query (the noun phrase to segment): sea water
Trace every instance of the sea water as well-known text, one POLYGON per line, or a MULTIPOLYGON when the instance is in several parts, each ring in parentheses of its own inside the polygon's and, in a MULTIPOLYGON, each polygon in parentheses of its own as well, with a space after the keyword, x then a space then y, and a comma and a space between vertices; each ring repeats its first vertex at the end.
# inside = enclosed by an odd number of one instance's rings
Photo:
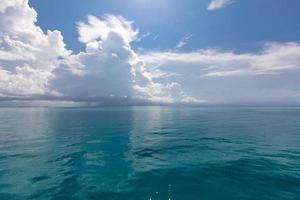
POLYGON ((185 107, 107 107, 105 108, 0 108, 0 200, 22 200, 27 199, 46 200, 88 200, 92 199, 107 200, 233 200, 300 200, 300 107, 209 107, 205 108, 185 107))

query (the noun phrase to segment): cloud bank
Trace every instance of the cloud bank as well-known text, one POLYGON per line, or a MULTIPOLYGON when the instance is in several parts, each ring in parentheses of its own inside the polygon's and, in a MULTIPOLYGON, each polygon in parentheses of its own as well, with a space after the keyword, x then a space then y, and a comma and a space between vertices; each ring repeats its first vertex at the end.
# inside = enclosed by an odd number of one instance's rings
POLYGON ((181 90, 178 83, 171 82, 164 85, 153 82, 152 78, 144 72, 144 66, 143 61, 139 59, 137 55, 131 47, 130 43, 138 39, 138 30, 134 29, 131 21, 119 16, 107 15, 100 19, 94 16, 88 16, 86 21, 82 21, 77 24, 79 36, 79 41, 85 44, 86 50, 77 54, 72 53, 72 51, 66 49, 61 33, 57 30, 44 32, 36 25, 37 17, 35 10, 29 7, 28 0, 5 0, 0 9, 0 95, 3 97, 32 97, 47 98, 52 97, 71 99, 81 99, 86 100, 90 99, 113 98, 122 98, 126 99, 131 98, 166 102, 170 103, 177 102, 198 102, 197 99, 190 97, 181 90))
POLYGON ((182 85, 184 90, 192 94, 196 97, 204 97, 208 102, 239 103, 266 102, 287 103, 297 103, 300 99, 296 97, 300 90, 298 85, 300 81, 299 77, 300 73, 300 43, 276 43, 266 43, 261 51, 257 53, 240 53, 242 54, 214 49, 209 49, 186 53, 176 52, 152 52, 141 55, 140 56, 145 63, 148 73, 153 73, 156 82, 164 83, 167 81, 173 81, 182 85))
MULTIPOLYGON (((110 101, 114 100, 127 101, 133 99, 153 102, 168 103, 242 103, 287 102, 294 103, 300 101, 300 44, 296 42, 279 43, 273 42, 265 43, 260 52, 254 53, 238 53, 216 49, 204 49, 188 52, 180 52, 178 48, 183 47, 189 40, 190 36, 183 37, 174 50, 138 53, 131 44, 139 41, 141 37, 133 22, 122 17, 109 14, 101 17, 89 16, 85 19, 77 23, 78 41, 85 45, 85 51, 75 53, 66 48, 62 34, 57 30, 44 32, 37 24, 37 12, 28 5, 28 0, 4 0, 0 7, 0 99, 35 99, 50 100, 55 99, 75 101, 110 101)), ((210 9, 216 9, 229 4, 233 1, 213 1, 210 9)))

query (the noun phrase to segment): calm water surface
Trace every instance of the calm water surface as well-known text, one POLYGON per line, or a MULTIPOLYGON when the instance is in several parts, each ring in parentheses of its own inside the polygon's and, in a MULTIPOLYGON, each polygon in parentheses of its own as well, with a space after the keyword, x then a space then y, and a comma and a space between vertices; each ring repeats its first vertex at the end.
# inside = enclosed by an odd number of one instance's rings
POLYGON ((300 200, 300 108, 179 108, 157 107, 124 107, 116 108, 0 108, 0 200, 22 200, 26 199, 45 200, 88 200, 92 199, 107 200, 252 200, 300 200))

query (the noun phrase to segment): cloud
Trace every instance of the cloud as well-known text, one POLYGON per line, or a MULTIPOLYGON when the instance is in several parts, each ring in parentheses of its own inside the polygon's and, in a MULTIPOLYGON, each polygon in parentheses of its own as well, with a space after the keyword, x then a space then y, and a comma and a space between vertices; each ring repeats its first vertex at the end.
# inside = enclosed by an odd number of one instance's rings
POLYGON ((188 53, 168 52, 152 52, 142 55, 141 56, 150 70, 155 66, 159 66, 160 71, 161 70, 165 69, 172 73, 183 73, 186 71, 192 70, 200 76, 216 77, 221 76, 254 75, 273 74, 288 70, 299 69, 300 67, 300 44, 295 42, 285 43, 266 43, 260 53, 246 53, 240 54, 212 49, 200 50, 188 53))
POLYGON ((141 42, 145 39, 151 35, 151 33, 149 32, 147 32, 145 33, 139 37, 136 41, 137 42, 141 42))
POLYGON ((189 40, 190 36, 184 36, 173 51, 161 51, 137 53, 130 43, 139 41, 139 31, 134 27, 134 23, 120 16, 106 15, 100 18, 90 15, 84 20, 77 23, 79 36, 78 40, 86 46, 85 50, 76 54, 66 48, 62 35, 58 30, 44 32, 37 24, 37 12, 28 6, 28 0, 5 0, 0 7, 0 98, 27 99, 53 100, 95 101, 105 99, 109 101, 127 101, 134 99, 157 102, 174 103, 195 103, 274 102, 287 102, 291 101, 299 102, 300 84, 300 43, 294 42, 279 43, 273 42, 266 43, 260 51, 255 53, 238 53, 216 49, 204 49, 188 52, 178 52, 177 49, 184 46, 189 40))
POLYGON ((289 100, 287 96, 300 90, 294 85, 300 82, 297 78, 300 74, 300 43, 266 43, 260 52, 256 53, 237 53, 212 49, 199 50, 186 53, 170 51, 166 52, 150 52, 139 55, 145 64, 145 70, 153 79, 157 83, 165 84, 167 82, 175 82, 181 85, 182 89, 197 98, 206 100, 208 102, 235 102, 274 101, 283 98, 285 95, 285 100, 289 100))
POLYGON ((0 13, 0 93, 3 95, 13 95, 17 96, 32 95, 41 95, 48 92, 48 81, 53 77, 52 72, 59 64, 60 60, 57 58, 62 58, 68 56, 71 52, 66 50, 61 33, 58 31, 48 31, 45 33, 37 26, 35 24, 37 20, 37 12, 28 6, 28 0, 6 0, 1 2, 0 13))
POLYGON ((185 102, 196 100, 188 97, 184 92, 180 90, 180 85, 176 86, 176 92, 174 89, 173 83, 159 84, 154 83, 151 78, 143 72, 143 63, 131 47, 130 43, 138 39, 138 31, 133 28, 132 22, 122 17, 111 15, 107 15, 100 19, 94 16, 88 16, 86 21, 78 22, 79 41, 83 42, 86 46, 86 51, 78 54, 70 56, 69 60, 64 67, 57 68, 55 72, 55 78, 51 80, 51 85, 52 89, 58 92, 62 95, 72 98, 76 98, 80 97, 97 99, 106 98, 132 98, 141 99, 159 102, 185 102))
POLYGON ((89 15, 87 21, 87 23, 83 22, 78 23, 79 41, 84 43, 88 43, 96 41, 99 39, 104 40, 106 40, 110 33, 114 32, 119 34, 125 44, 127 45, 134 40, 137 39, 138 32, 139 31, 132 28, 132 21, 129 21, 124 18, 120 16, 118 16, 108 15, 104 16, 102 20, 97 18, 97 17, 89 15))
POLYGON ((9 1, 5 0, 7 1, 2 1, 0 5, 0 12, 2 13, 8 8, 19 6, 23 4, 23 1, 21 0, 11 0, 9 1))
POLYGON ((69 60, 64 67, 60 67, 55 70, 55 78, 51 80, 51 87, 62 95, 75 98, 79 97, 94 98, 121 97, 126 98, 133 95, 132 87, 133 81, 133 73, 130 63, 133 58, 134 53, 130 46, 130 42, 136 39, 137 33, 132 27, 130 22, 123 18, 110 15, 106 15, 103 19, 99 19, 93 16, 88 16, 87 21, 78 23, 79 41, 83 42, 86 46, 86 51, 70 57, 69 60))
POLYGON ((186 45, 187 45, 190 40, 192 36, 188 34, 184 36, 180 39, 180 40, 176 46, 177 50, 178 49, 186 45))
POLYGON ((86 51, 75 54, 65 48, 62 35, 59 31, 48 31, 45 33, 36 25, 37 17, 35 10, 29 7, 28 0, 6 0, 1 4, 0 11, 0 93, 2 97, 11 97, 28 98, 32 97, 45 98, 82 99, 87 100, 91 99, 114 98, 121 98, 125 99, 134 98, 148 100, 164 100, 168 102, 188 101, 188 96, 182 91, 176 83, 156 84, 142 71, 143 65, 132 48, 130 43, 138 39, 138 35, 139 31, 133 27, 133 22, 126 19, 120 16, 106 15, 101 18, 89 15, 86 21, 78 22, 77 26, 79 35, 79 41, 86 45, 86 51), (184 99, 180 97, 185 95, 184 99), (178 91, 178 95, 174 94, 178 91), (167 93, 172 92, 172 95, 167 93))
POLYGON ((212 0, 206 9, 211 11, 221 9, 235 2, 233 1, 235 0, 212 0))

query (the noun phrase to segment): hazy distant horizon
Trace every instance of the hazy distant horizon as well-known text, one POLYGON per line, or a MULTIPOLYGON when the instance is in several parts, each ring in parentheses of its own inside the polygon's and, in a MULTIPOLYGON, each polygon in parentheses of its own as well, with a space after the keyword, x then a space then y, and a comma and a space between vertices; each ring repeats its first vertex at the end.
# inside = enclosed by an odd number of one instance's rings
POLYGON ((106 100, 91 101, 69 100, 17 100, 0 100, 0 107, 59 107, 75 107, 73 108, 80 107, 96 107, 94 108, 101 107, 116 107, 114 106, 121 107, 125 106, 136 107, 134 106, 143 107, 153 106, 166 107, 205 107, 209 108, 220 107, 300 107, 300 103, 297 102, 293 103, 269 103, 271 102, 263 103, 262 102, 256 103, 251 103, 247 102, 241 103, 242 102, 234 103, 224 103, 226 102, 220 103, 170 103, 154 102, 144 101, 139 99, 127 101, 122 101, 114 99, 110 100, 106 99, 106 100))

